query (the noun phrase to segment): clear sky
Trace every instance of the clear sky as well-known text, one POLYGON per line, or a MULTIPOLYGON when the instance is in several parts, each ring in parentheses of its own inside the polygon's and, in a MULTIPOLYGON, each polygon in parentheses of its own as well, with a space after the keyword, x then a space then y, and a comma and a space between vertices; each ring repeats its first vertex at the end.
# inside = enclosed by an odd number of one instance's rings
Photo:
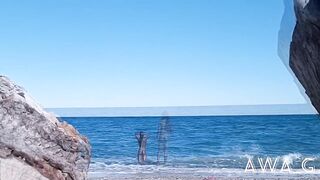
POLYGON ((288 104, 305 103, 291 76, 277 55, 277 37, 284 8, 282 0, 269 0, 265 1, 251 0, 96 0, 43 0, 13 1, 0 1, 0 72, 25 87, 32 96, 45 107, 119 107, 142 106, 183 106, 218 105, 288 104))

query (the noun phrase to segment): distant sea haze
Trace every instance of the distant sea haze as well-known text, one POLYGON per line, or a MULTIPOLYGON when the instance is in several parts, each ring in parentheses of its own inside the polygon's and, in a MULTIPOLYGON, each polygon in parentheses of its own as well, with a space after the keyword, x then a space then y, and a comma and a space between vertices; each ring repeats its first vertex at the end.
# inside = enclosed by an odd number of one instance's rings
POLYGON ((87 108, 83 107, 75 108, 47 108, 48 111, 51 112, 60 117, 122 117, 161 116, 165 114, 171 116, 214 116, 237 115, 276 115, 313 114, 317 114, 313 107, 309 104, 279 104, 277 105, 241 105, 219 106, 194 106, 160 107, 118 107, 102 108, 104 107, 96 108, 87 108))

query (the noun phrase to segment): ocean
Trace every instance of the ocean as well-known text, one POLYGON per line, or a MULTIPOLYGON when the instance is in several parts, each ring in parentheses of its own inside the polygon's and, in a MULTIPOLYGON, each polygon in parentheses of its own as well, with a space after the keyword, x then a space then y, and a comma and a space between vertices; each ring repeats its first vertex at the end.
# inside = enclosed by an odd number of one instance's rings
MULTIPOLYGON (((289 162, 292 169, 301 169, 301 162, 306 158, 315 158, 308 165, 320 169, 320 120, 318 116, 314 115, 272 115, 264 116, 260 115, 258 116, 184 116, 169 117, 170 133, 168 134, 167 149, 167 163, 160 166, 177 170, 186 168, 191 169, 225 169, 236 170, 244 172, 249 159, 252 159, 254 163, 258 166, 258 158, 265 158, 269 157, 274 160, 277 158, 280 162, 275 166, 280 169, 283 161, 289 162)), ((76 127, 80 133, 88 137, 92 147, 92 161, 90 165, 90 173, 108 171, 132 173, 142 167, 148 167, 144 169, 151 172, 157 168, 158 139, 157 138, 159 123, 162 117, 67 117, 62 119, 76 127), (134 134, 141 131, 148 135, 147 146, 147 160, 144 166, 138 165, 137 158, 138 144, 134 134)))

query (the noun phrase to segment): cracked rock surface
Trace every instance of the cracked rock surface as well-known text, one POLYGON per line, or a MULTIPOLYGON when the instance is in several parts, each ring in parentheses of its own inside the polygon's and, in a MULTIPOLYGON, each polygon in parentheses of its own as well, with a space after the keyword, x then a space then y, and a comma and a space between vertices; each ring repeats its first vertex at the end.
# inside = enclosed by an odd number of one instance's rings
POLYGON ((290 59, 289 63, 292 70, 296 76, 303 86, 313 105, 319 113, 320 111, 320 0, 294 0, 295 11, 296 19, 297 19, 295 28, 293 34, 292 40, 290 48, 290 59))
POLYGON ((32 178, 29 179, 41 179, 60 180, 64 179, 71 180, 80 180, 87 179, 87 172, 89 167, 91 152, 89 143, 87 139, 79 134, 77 130, 65 122, 61 122, 53 115, 44 111, 26 92, 22 87, 16 85, 5 76, 0 76, 0 165, 0 179, 5 179, 9 180, 21 174, 32 178), (9 172, 13 172, 5 175, 1 172, 9 172), (4 164, 12 164, 10 167, 4 164), (7 168, 9 171, 3 170, 7 168))

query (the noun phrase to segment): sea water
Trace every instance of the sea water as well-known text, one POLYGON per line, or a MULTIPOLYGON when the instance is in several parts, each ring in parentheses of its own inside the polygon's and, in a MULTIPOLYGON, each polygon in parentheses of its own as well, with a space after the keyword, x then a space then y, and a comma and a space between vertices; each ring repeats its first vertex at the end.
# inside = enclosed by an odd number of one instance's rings
MULTIPOLYGON (((273 159, 279 158, 279 162, 277 166, 281 166, 281 161, 289 161, 291 169, 300 169, 303 158, 315 158, 311 165, 320 170, 320 118, 315 115, 283 115, 279 116, 207 116, 169 117, 171 132, 168 139, 167 146, 168 161, 164 166, 168 168, 181 169, 186 168, 197 169, 201 168, 212 169, 236 169, 242 172, 246 167, 249 158, 256 162, 257 158, 264 158, 269 157, 273 159)), ((138 144, 134 133, 142 131, 148 134, 147 149, 147 161, 143 168, 151 171, 157 168, 156 164, 158 148, 157 134, 159 123, 162 117, 68 117, 63 119, 76 127, 80 133, 88 137, 92 147, 92 161, 90 165, 90 172, 101 172, 112 169, 112 171, 124 172, 128 173, 137 171, 142 167, 138 165, 137 157, 138 144)))

